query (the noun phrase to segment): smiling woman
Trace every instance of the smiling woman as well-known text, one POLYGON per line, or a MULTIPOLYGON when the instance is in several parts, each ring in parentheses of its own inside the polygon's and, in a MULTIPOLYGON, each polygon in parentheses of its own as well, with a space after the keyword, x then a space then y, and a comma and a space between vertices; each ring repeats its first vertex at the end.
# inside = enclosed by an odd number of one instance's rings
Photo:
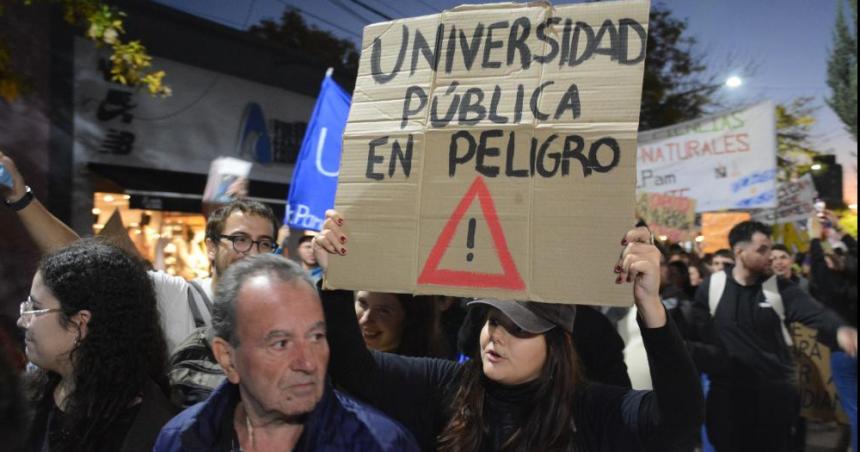
POLYGON ((449 346, 442 335, 438 315, 433 298, 392 293, 357 291, 355 298, 355 311, 364 341, 369 349, 394 353, 406 356, 448 357, 449 353, 449 346))

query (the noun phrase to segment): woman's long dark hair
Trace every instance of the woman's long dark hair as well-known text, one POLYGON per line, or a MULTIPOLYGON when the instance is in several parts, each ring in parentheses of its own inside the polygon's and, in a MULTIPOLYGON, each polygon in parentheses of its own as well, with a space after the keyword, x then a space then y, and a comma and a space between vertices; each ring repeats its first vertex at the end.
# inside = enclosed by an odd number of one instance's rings
MULTIPOLYGON (((59 301, 62 312, 56 317, 62 328, 75 328, 70 318, 83 309, 91 312, 86 334, 74 346, 69 355, 73 371, 74 386, 63 409, 70 422, 68 428, 75 436, 68 446, 76 450, 98 450, 100 440, 120 413, 129 408, 142 393, 147 380, 151 379, 166 392, 167 386, 166 374, 167 348, 162 330, 153 286, 140 261, 117 248, 95 240, 83 240, 46 256, 41 262, 38 269, 46 286, 59 301)), ((45 403, 52 394, 61 377, 54 372, 39 370, 29 384, 30 394, 36 403, 45 403)))
MULTIPOLYGON (((537 381, 536 399, 523 417, 524 422, 504 444, 501 450, 516 451, 572 451, 575 431, 573 413, 575 393, 586 382, 570 334, 559 328, 555 328, 544 334, 547 345, 547 360, 537 381)), ((480 351, 476 351, 465 366, 460 388, 455 396, 450 410, 451 419, 438 437, 438 450, 446 452, 468 452, 481 450, 481 444, 489 429, 485 424, 483 375, 480 351)))

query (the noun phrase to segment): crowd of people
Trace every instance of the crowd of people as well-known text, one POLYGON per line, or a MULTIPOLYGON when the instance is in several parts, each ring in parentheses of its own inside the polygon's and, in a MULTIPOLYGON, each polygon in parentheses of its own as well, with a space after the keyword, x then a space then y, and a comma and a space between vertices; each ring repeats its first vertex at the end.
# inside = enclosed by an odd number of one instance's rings
POLYGON ((12 159, 0 151, 0 161, 13 177, 13 187, 0 192, 43 254, 26 300, 20 304, 17 328, 0 329, 0 418, 9 451, 267 451, 271 450, 386 451, 693 451, 703 424, 718 452, 789 450, 800 408, 786 325, 795 321, 817 329, 820 341, 833 349, 833 374, 852 427, 856 451, 856 241, 831 226, 803 257, 771 242, 769 228, 757 222, 741 222, 730 232, 730 248, 702 257, 677 246, 662 247, 644 225, 632 228, 620 241, 621 256, 614 270, 617 284, 628 284, 648 364, 652 390, 633 390, 624 355, 625 342, 616 329, 619 313, 591 306, 506 300, 418 296, 359 290, 355 292, 323 290, 321 282, 328 261, 349 252, 348 218, 329 210, 321 232, 301 237, 297 263, 282 254, 279 222, 267 205, 240 198, 209 213, 205 240, 212 276, 189 281, 154 270, 141 258, 103 239, 82 238, 51 214, 30 191, 12 159), (712 382, 706 398, 700 379, 704 372, 712 382))

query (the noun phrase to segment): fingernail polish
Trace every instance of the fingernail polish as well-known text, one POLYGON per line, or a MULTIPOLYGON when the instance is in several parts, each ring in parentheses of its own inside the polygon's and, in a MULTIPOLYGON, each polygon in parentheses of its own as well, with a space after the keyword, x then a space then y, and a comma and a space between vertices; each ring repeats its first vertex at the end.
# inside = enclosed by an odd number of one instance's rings
POLYGON ((623 277, 619 276, 616 279, 616 284, 620 284, 622 282, 622 278, 623 277))
POLYGON ((345 243, 346 239, 346 237, 342 236, 340 237, 340 241, 342 244, 345 243))
POLYGON ((623 238, 621 242, 622 247, 623 246, 627 245, 627 243, 628 243, 626 238, 623 238))
POLYGON ((616 273, 620 273, 622 271, 622 267, 620 265, 616 265, 614 269, 615 274, 616 273))
POLYGON ((343 219, 338 219, 337 222, 338 225, 341 226, 343 225, 343 219))
POLYGON ((345 255, 346 254, 346 250, 345 248, 341 248, 341 250, 340 250, 342 255, 345 255))

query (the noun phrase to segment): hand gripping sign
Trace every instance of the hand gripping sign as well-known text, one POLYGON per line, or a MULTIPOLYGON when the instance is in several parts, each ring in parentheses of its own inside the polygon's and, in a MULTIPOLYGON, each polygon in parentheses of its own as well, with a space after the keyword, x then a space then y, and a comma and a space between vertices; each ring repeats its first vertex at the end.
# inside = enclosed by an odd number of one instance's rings
POLYGON ((325 287, 578 303, 630 305, 629 291, 612 284, 619 241, 634 221, 635 156, 649 7, 648 1, 594 3, 553 7, 549 3, 465 5, 439 14, 370 25, 365 28, 359 72, 345 135, 336 207, 347 219, 351 253, 330 261, 325 287))

